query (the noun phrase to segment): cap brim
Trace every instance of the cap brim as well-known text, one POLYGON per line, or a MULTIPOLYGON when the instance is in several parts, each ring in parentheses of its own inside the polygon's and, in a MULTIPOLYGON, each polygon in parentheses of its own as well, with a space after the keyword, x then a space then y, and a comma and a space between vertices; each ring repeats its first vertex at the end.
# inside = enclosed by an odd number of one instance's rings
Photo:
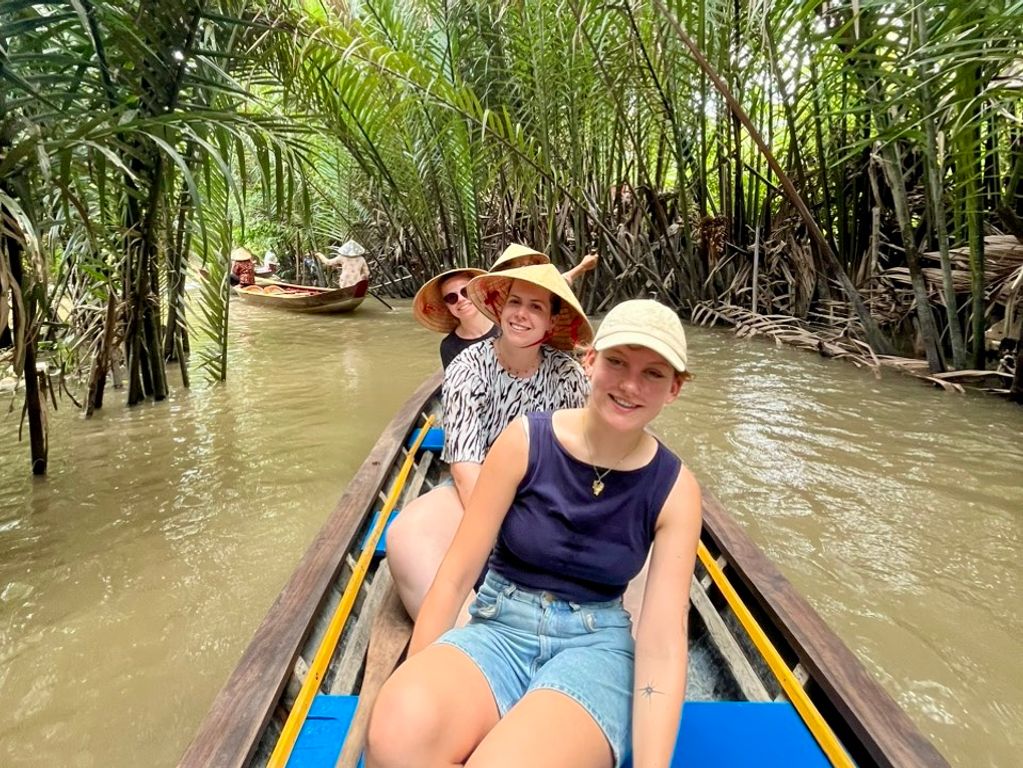
POLYGON ((632 330, 624 330, 606 334, 594 342, 593 348, 598 352, 617 346, 640 346, 651 350, 662 356, 669 365, 676 371, 680 373, 686 371, 686 364, 675 351, 664 341, 656 337, 632 330))

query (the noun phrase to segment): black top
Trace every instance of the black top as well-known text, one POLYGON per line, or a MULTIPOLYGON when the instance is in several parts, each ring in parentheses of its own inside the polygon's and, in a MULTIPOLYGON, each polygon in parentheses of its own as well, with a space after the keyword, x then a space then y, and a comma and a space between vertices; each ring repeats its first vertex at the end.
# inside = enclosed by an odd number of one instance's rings
POLYGON ((472 345, 489 338, 493 338, 499 336, 498 326, 493 325, 489 331, 478 337, 470 339, 466 339, 458 336, 455 331, 452 331, 444 337, 440 344, 440 353, 444 369, 446 369, 453 359, 461 352, 472 345))

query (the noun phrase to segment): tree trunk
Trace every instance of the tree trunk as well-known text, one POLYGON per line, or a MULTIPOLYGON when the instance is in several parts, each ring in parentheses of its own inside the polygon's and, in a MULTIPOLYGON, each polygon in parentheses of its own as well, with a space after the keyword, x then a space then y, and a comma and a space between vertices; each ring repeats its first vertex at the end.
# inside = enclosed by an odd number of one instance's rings
MULTIPOLYGON (((178 353, 183 347, 181 336, 187 337, 187 329, 184 313, 184 287, 191 236, 189 225, 192 206, 191 194, 186 184, 182 184, 182 189, 179 196, 174 228, 168 239, 171 244, 169 250, 167 268, 168 315, 164 343, 164 359, 169 360, 179 359, 184 374, 186 369, 186 361, 178 353)), ((188 167, 193 168, 197 160, 197 144, 193 141, 189 141, 185 156, 188 167)))
MULTIPOLYGON (((961 370, 967 367, 967 354, 958 313, 958 302, 954 288, 949 247, 949 237, 945 209, 942 197, 942 169, 937 152, 937 132, 933 115, 927 114, 923 117, 925 132, 925 192, 937 239, 941 265, 943 290, 954 369, 961 370)), ((927 46, 927 32, 922 9, 918 6, 914 15, 920 46, 927 46)), ((922 103, 928 107, 931 103, 927 73, 922 71, 919 78, 922 103)))
POLYGON ((46 474, 48 457, 48 443, 46 430, 45 405, 40 388, 36 369, 37 359, 37 336, 34 326, 36 307, 35 299, 23 288, 22 249, 21 242, 6 232, 3 236, 3 247, 0 253, 7 253, 9 273, 13 281, 12 289, 21 292, 22 301, 12 303, 12 336, 24 339, 23 373, 25 381, 25 409, 28 421, 32 474, 37 475, 46 474))
POLYGON ((972 62, 963 65, 956 73, 955 90, 962 103, 971 105, 963 116, 961 127, 955 137, 956 156, 955 161, 956 178, 965 204, 964 218, 965 232, 970 254, 972 323, 970 335, 973 367, 981 370, 985 365, 984 323, 985 319, 984 231, 983 191, 981 187, 984 151, 981 135, 981 108, 980 63, 972 62))
MULTIPOLYGON (((130 166, 141 182, 140 188, 129 184, 125 226, 127 236, 125 285, 126 313, 125 349, 128 357, 129 379, 128 405, 134 405, 149 395, 160 401, 167 393, 157 260, 160 233, 158 225, 162 212, 160 203, 164 196, 165 156, 151 141, 146 140, 134 147, 130 166)), ((141 112, 155 117, 172 111, 178 103, 187 55, 192 49, 201 16, 201 5, 195 0, 169 5, 150 0, 145 0, 139 10, 140 35, 146 44, 146 53, 139 65, 141 76, 141 112), (174 55, 181 52, 187 54, 180 59, 174 55)))
POLYGON ((108 297, 104 331, 94 358, 89 383, 84 416, 89 419, 93 414, 94 410, 102 408, 107 374, 110 366, 110 357, 113 350, 117 318, 115 294, 111 292, 108 297))
POLYGON ((901 154, 896 144, 890 144, 882 150, 881 160, 892 195, 914 294, 919 327, 923 340, 925 353, 931 373, 944 371, 937 334, 925 282, 919 262, 919 254, 916 243, 905 189, 901 154))
POLYGON ((48 442, 45 411, 46 405, 39 382, 37 368, 36 341, 34 335, 26 340, 24 377, 26 387, 25 406, 28 417, 32 473, 37 476, 46 474, 48 462, 48 442))

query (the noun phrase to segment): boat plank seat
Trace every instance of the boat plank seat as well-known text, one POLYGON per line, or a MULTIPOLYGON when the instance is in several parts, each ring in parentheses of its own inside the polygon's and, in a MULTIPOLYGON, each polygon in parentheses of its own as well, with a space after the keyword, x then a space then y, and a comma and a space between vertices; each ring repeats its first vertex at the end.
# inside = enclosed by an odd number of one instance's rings
MULTIPOLYGON (((434 451, 424 451, 421 445, 420 450, 422 456, 418 465, 401 498, 403 504, 411 501, 417 497, 426 480, 426 476, 434 457, 434 451)), ((374 551, 374 557, 380 557, 386 554, 386 538, 390 527, 400 512, 400 508, 395 508, 391 512, 385 525, 384 530, 378 539, 374 551)), ((360 552, 364 549, 371 533, 375 528, 381 510, 375 510, 367 529, 360 542, 359 547, 360 552)), ((441 434, 439 439, 441 448, 443 444, 443 430, 439 430, 441 434)), ((424 445, 430 438, 431 428, 424 440, 424 445)), ((381 491, 382 501, 386 501, 386 496, 381 491)), ((412 445, 410 440, 408 447, 412 445)))
MULTIPOLYGON (((786 702, 743 702, 694 701, 686 703, 671 768, 702 768, 711 765, 717 768, 827 768, 829 762, 792 705, 786 702)), ((333 696, 322 694, 316 697, 288 763, 288 768, 334 768, 357 705, 358 696, 333 696)), ((623 768, 631 768, 631 760, 627 760, 623 768)))

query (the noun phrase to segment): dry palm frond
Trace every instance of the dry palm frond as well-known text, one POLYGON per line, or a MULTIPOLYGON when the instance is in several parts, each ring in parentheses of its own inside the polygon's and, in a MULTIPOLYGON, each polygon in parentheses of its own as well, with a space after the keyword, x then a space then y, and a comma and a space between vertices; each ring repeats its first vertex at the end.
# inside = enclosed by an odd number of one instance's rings
POLYGON ((947 391, 965 393, 963 382, 981 381, 990 376, 1004 377, 1008 375, 989 371, 959 371, 936 374, 930 372, 926 360, 888 355, 876 355, 869 345, 853 337, 836 335, 833 327, 812 328, 806 321, 787 315, 758 315, 743 307, 720 303, 703 302, 694 307, 692 317, 694 323, 705 326, 720 322, 732 325, 739 337, 766 336, 774 340, 776 344, 785 344, 803 349, 816 351, 823 356, 846 360, 857 366, 867 367, 877 372, 884 368, 890 368, 926 381, 947 391))
MULTIPOLYGON (((1014 235, 993 235, 984 239, 984 276, 987 298, 990 303, 1003 305, 1010 300, 1014 283, 1023 272, 1023 244, 1014 235)), ((971 280, 968 248, 956 248, 950 250, 952 266, 953 287, 956 293, 965 295, 970 292, 971 280)), ((944 305, 944 296, 941 290, 941 272, 939 268, 927 267, 922 270, 931 301, 944 305)), ((879 275, 879 279, 886 280, 899 285, 909 285, 909 274, 906 268, 899 267, 886 270, 879 275)), ((936 251, 920 254, 929 261, 940 261, 940 255, 936 251)))

